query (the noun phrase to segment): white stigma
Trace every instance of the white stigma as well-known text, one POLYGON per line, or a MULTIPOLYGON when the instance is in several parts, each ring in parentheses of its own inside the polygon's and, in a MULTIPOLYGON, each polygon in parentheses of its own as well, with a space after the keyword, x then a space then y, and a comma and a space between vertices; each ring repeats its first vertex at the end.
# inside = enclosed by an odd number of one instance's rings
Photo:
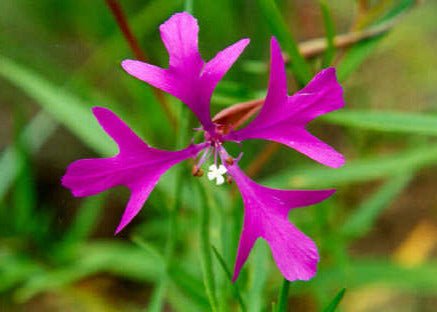
POLYGON ((225 182, 225 178, 223 176, 227 171, 227 169, 221 163, 218 168, 214 163, 213 165, 209 166, 209 171, 207 175, 208 179, 211 181, 215 179, 216 181, 216 185, 220 185, 224 183, 225 182))

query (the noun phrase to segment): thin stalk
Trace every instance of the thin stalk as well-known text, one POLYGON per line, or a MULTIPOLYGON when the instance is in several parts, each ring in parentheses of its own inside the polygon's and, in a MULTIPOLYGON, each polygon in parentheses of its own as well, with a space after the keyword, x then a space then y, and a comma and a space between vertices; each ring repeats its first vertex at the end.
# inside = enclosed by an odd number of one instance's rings
MULTIPOLYGON (((182 195, 184 172, 183 168, 176 168, 179 170, 176 175, 174 199, 169 215, 167 238, 165 249, 165 254, 166 270, 155 287, 148 307, 146 311, 158 312, 162 310, 162 308, 168 281, 168 273, 172 264, 177 239, 178 229, 178 217, 182 195)), ((180 112, 179 124, 180 126, 179 133, 176 144, 177 149, 181 148, 187 140, 187 135, 190 128, 190 123, 191 119, 187 110, 181 107, 180 112)))
MULTIPOLYGON (((137 39, 132 32, 125 15, 120 5, 117 0, 105 0, 106 4, 114 17, 116 21, 118 26, 129 46, 135 58, 141 61, 147 62, 148 58, 144 52, 141 48, 137 39)), ((175 117, 170 109, 169 104, 164 94, 158 89, 152 87, 153 94, 157 101, 161 106, 165 114, 171 125, 175 129, 177 129, 177 121, 175 117)))
MULTIPOLYGON (((394 19, 366 29, 359 31, 352 31, 347 33, 334 36, 333 41, 333 45, 335 49, 345 49, 359 42, 372 38, 377 37, 391 30, 394 26, 398 24, 402 16, 400 16, 394 19)), ((307 40, 299 44, 299 52, 307 58, 315 57, 325 52, 328 48, 328 44, 325 37, 307 40)), ((286 56, 286 62, 288 61, 286 56)))
POLYGON ((288 280, 284 279, 280 291, 277 304, 276 309, 277 312, 283 312, 287 311, 288 295, 290 284, 290 283, 288 280))
POLYGON ((199 188, 202 200, 201 208, 200 212, 199 229, 200 251, 200 255, 202 268, 203 272, 203 277, 205 288, 209 301, 211 308, 213 312, 218 312, 218 304, 216 294, 214 273, 213 270, 211 252, 211 248, 209 232, 209 222, 211 201, 214 200, 209 196, 208 196, 206 187, 201 183, 199 183, 199 188))
POLYGON ((257 155, 254 160, 250 163, 249 164, 247 168, 247 172, 248 176, 253 177, 257 175, 264 166, 279 149, 280 148, 280 144, 273 142, 269 142, 262 152, 257 155))
POLYGON ((193 0, 185 0, 184 7, 184 11, 189 12, 187 13, 193 14, 193 0))
MULTIPOLYGON (((231 272, 227 266, 225 261, 221 255, 218 251, 214 246, 211 246, 213 251, 223 270, 224 270, 229 282, 232 283, 232 276, 231 272)), ((233 283, 235 284, 232 284, 232 290, 238 301, 241 309, 243 312, 247 311, 246 306, 243 300, 238 286, 237 283, 233 283)))
POLYGON ((322 63, 322 67, 325 68, 329 66, 332 62, 334 58, 335 54, 335 46, 334 42, 335 32, 334 22, 330 11, 328 6, 325 0, 320 0, 319 5, 322 13, 325 31, 326 43, 327 48, 323 56, 322 63))

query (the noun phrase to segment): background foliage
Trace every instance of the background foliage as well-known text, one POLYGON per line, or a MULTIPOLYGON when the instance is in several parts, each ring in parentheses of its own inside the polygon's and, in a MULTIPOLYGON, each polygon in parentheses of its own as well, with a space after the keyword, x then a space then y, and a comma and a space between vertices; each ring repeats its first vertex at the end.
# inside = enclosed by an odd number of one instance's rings
MULTIPOLYGON (((91 198, 77 199, 60 186, 60 179, 71 160, 113 154, 116 148, 95 122, 88 108, 99 105, 113 109, 153 146, 168 148, 189 143, 186 134, 181 130, 194 125, 187 111, 173 98, 167 97, 177 125, 170 123, 149 86, 126 75, 119 65, 120 61, 133 56, 104 1, 68 0, 0 1, 0 311, 73 311, 208 311, 212 297, 221 311, 281 311, 333 311, 343 295, 339 308, 345 311, 432 311, 437 303, 435 168, 437 161, 437 115, 436 2, 428 1, 419 5, 413 0, 345 1, 271 1, 193 1, 192 9, 200 24, 200 48, 205 59, 238 38, 251 37, 251 44, 236 65, 219 85, 213 99, 213 111, 217 112, 230 105, 264 96, 268 77, 269 38, 273 33, 292 62, 288 66, 291 91, 295 90, 323 67, 335 65, 345 90, 347 109, 327 115, 311 124, 312 131, 346 155, 348 162, 342 169, 325 168, 288 149, 255 141, 245 144, 243 167, 264 184, 282 188, 337 187, 338 193, 327 202, 291 213, 292 220, 318 243, 322 258, 318 275, 312 281, 291 283, 287 300, 277 299, 283 281, 264 242, 258 242, 237 283, 230 284, 228 274, 233 265, 242 215, 242 203, 229 186, 218 188, 191 177, 187 163, 170 171, 160 182, 136 221, 118 237, 112 235, 128 195, 124 189, 115 189, 91 198), (207 279, 205 291, 200 260, 209 259, 214 279, 207 279)), ((133 32, 152 63, 166 66, 167 56, 158 35, 158 25, 186 5, 180 0, 120 1, 133 32)))

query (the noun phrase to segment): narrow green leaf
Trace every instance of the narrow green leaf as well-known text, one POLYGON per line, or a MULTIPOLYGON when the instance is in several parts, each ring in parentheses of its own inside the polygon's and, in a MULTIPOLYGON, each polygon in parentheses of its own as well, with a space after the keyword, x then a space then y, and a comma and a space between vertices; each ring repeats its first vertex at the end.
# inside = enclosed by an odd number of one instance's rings
POLYGON ((410 9, 415 5, 416 5, 418 1, 416 0, 397 0, 399 1, 394 1, 393 7, 385 14, 379 19, 375 22, 378 23, 384 22, 386 21, 394 18, 405 12, 406 10, 410 9))
POLYGON ((16 132, 13 144, 19 160, 19 165, 22 169, 17 177, 13 192, 13 211, 12 209, 9 225, 14 227, 14 228, 18 233, 23 234, 28 233, 29 227, 29 222, 33 217, 36 206, 36 193, 32 170, 29 157, 29 149, 25 142, 21 141, 22 135, 22 128, 24 128, 24 121, 22 117, 22 113, 18 108, 14 119, 16 132))
POLYGON ((410 172, 414 172, 425 166, 437 163, 437 146, 433 145, 429 146, 422 146, 387 156, 376 156, 371 158, 352 161, 348 161, 345 166, 335 170, 330 168, 318 167, 320 168, 307 167, 296 170, 284 171, 284 173, 273 176, 262 182, 268 185, 284 187, 298 188, 313 187, 333 187, 355 182, 361 182, 373 180, 384 177, 393 176, 403 173, 410 172))
POLYGON ((248 312, 259 312, 264 311, 263 308, 266 300, 265 296, 266 284, 268 279, 269 273, 269 265, 268 260, 270 251, 268 245, 263 241, 258 241, 251 252, 250 274, 250 286, 247 293, 248 312))
POLYGON ((210 303, 211 310, 214 312, 218 311, 218 305, 216 293, 215 282, 215 278, 213 269, 211 256, 209 227, 210 221, 210 208, 213 206, 210 204, 213 200, 212 195, 208 193, 208 189, 201 183, 199 183, 199 189, 202 196, 202 201, 199 219, 200 258, 203 273, 203 277, 205 288, 206 293, 209 299, 210 303))
MULTIPOLYGON (((232 275, 223 258, 218 251, 214 246, 211 246, 214 253, 220 265, 226 274, 228 278, 229 282, 232 282, 232 275)), ((232 284, 232 288, 241 308, 241 311, 247 311, 246 306, 243 300, 241 295, 237 284, 235 283, 236 284, 232 284)))
POLYGON ((339 304, 340 304, 341 300, 342 300, 346 290, 344 287, 334 298, 332 302, 322 311, 325 312, 334 312, 339 304))
MULTIPOLYGON (((187 294, 181 291, 181 289, 177 287, 173 284, 169 284, 167 291, 168 295, 167 296, 167 300, 170 305, 170 310, 176 312, 189 312, 208 311, 209 306, 208 305, 208 301, 204 297, 205 301, 204 304, 198 302, 194 300, 193 296, 187 296, 187 294)), ((144 310, 148 312, 150 310, 144 310)))
POLYGON ((189 12, 187 13, 193 14, 193 1, 191 0, 184 0, 184 11, 189 12))
POLYGON ((87 276, 101 272, 104 272, 138 281, 153 281, 159 276, 164 269, 163 263, 158 262, 145 251, 135 246, 113 242, 101 242, 84 245, 78 249, 77 254, 73 255, 70 263, 58 268, 35 275, 28 279, 25 284, 17 293, 17 299, 24 301, 41 292, 49 290, 54 290, 79 280, 87 276))
POLYGON ((327 48, 323 56, 322 67, 325 68, 330 66, 334 57, 335 53, 334 39, 335 35, 335 29, 334 22, 331 15, 329 8, 325 0, 320 0, 320 6, 323 18, 324 25, 325 31, 325 35, 327 43, 327 48))
POLYGON ((171 278, 175 285, 184 292, 185 295, 189 297, 198 304, 202 306, 206 310, 208 309, 209 305, 208 299, 205 295, 203 284, 201 280, 189 273, 181 267, 174 264, 169 269, 169 273, 171 278))
MULTIPOLYGON (((342 59, 337 68, 338 80, 343 81, 348 78, 350 74, 354 72, 364 61, 368 57, 372 54, 380 41, 384 38, 387 33, 379 35, 360 42, 356 44, 348 50, 342 59)), ((390 10, 380 18, 376 19, 373 24, 389 23, 396 18, 402 13, 411 8, 417 2, 413 0, 402 0, 400 1, 394 1, 394 4, 391 10, 390 10)))
MULTIPOLYGON (((41 112, 32 119, 23 130, 19 138, 20 141, 26 146, 29 153, 34 153, 39 150, 39 149, 46 140, 54 131, 56 126, 51 117, 50 117, 45 113, 41 112)), ((2 154, 0 158, 0 182, 0 200, 3 198, 17 176, 23 168, 18 151, 12 147, 8 147, 2 154)))
POLYGON ((78 209, 74 220, 66 232, 63 239, 64 243, 76 243, 82 241, 88 237, 92 232, 94 228, 101 213, 105 197, 104 193, 93 197, 86 198, 78 209))
MULTIPOLYGON (((204 308, 208 308, 208 301, 203 292, 202 282, 187 272, 177 263, 173 263, 167 270, 165 273, 169 276, 175 285, 195 302, 204 308)), ((153 246, 139 236, 133 236, 132 241, 147 252, 149 253, 154 260, 160 263, 164 263, 166 258, 153 246)), ((164 288, 170 286, 168 283, 158 283, 157 289, 153 291, 157 293, 155 297, 151 299, 148 309, 149 310, 157 308, 161 305, 160 301, 164 294, 164 288), (159 300, 153 302, 151 300, 159 300)))
POLYGON ((356 71, 361 64, 373 53, 376 47, 381 40, 381 39, 385 37, 385 34, 381 34, 381 35, 371 38, 362 41, 356 44, 347 51, 343 57, 341 61, 337 67, 337 76, 339 81, 343 81, 347 79, 352 73, 356 71))
POLYGON ((415 113, 390 112, 378 111, 352 111, 344 110, 323 116, 323 120, 327 121, 331 123, 345 126, 385 132, 405 133, 429 135, 433 136, 437 135, 437 116, 415 113))
POLYGON ((10 290, 28 279, 34 275, 38 274, 43 270, 38 263, 33 261, 22 255, 11 253, 4 249, 0 253, 0 293, 10 290))
POLYGON ((354 260, 346 267, 336 267, 329 270, 324 270, 319 272, 317 277, 314 281, 314 286, 326 289, 337 287, 339 283, 347 285, 348 289, 355 289, 364 286, 376 285, 380 287, 390 288, 401 293, 408 291, 419 292, 423 295, 431 294, 435 295, 437 292, 437 263, 431 262, 412 267, 405 267, 385 259, 376 259, 372 260, 354 260))
POLYGON ((290 284, 289 280, 283 279, 283 282, 281 287, 280 290, 278 298, 278 303, 276 307, 276 312, 285 312, 287 311, 288 303, 288 295, 290 284))
POLYGON ((409 183, 412 177, 413 176, 409 173, 391 177, 388 182, 381 186, 379 190, 366 199, 362 204, 358 206, 344 224, 341 229, 342 234, 350 236, 361 236, 367 233, 383 210, 388 207, 390 203, 409 183))
MULTIPOLYGON (((169 211, 167 237, 165 249, 165 265, 167 270, 172 265, 178 232, 178 213, 181 205, 183 190, 183 177, 184 171, 179 167, 173 179, 174 186, 170 194, 174 194, 174 198, 172 200, 169 211)), ((164 271, 161 277, 156 283, 155 287, 152 293, 150 301, 148 305, 147 310, 152 312, 161 311, 164 304, 165 294, 168 280, 167 271, 164 271)), ((191 116, 190 118, 187 111, 180 106, 178 115, 179 123, 179 129, 176 144, 176 148, 180 148, 185 143, 190 125, 191 116)))
POLYGON ((99 153, 107 155, 115 150, 115 146, 104 133, 85 104, 58 86, 54 85, 29 69, 14 62, 6 57, 0 56, 0 75, 16 86, 20 88, 56 120, 68 128, 85 143, 99 153))
POLYGON ((274 0, 258 0, 258 4, 274 36, 276 36, 282 47, 289 55, 291 68, 297 79, 300 84, 304 85, 311 79, 312 75, 310 67, 299 51, 298 45, 289 30, 284 20, 281 15, 281 13, 274 0))

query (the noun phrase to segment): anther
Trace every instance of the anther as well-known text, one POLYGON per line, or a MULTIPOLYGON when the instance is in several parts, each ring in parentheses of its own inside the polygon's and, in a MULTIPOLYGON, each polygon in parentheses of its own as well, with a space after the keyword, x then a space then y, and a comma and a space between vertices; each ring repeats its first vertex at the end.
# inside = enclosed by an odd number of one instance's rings
POLYGON ((196 177, 202 177, 204 173, 204 171, 200 168, 195 165, 194 167, 193 165, 192 171, 192 175, 196 177))
POLYGON ((233 182, 233 180, 231 176, 227 176, 226 180, 227 184, 232 184, 233 182))
POLYGON ((227 163, 225 164, 232 165, 234 164, 234 159, 231 157, 227 157, 225 161, 227 163))

